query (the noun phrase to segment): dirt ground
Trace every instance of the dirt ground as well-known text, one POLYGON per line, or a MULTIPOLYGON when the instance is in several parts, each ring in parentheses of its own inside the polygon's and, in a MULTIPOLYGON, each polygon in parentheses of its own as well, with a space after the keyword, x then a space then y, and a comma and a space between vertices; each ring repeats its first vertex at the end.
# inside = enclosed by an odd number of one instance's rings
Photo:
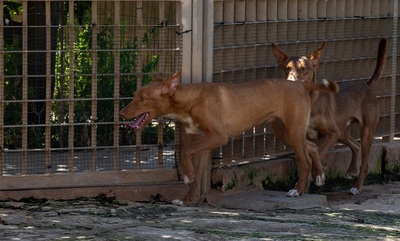
POLYGON ((249 210, 223 209, 203 204, 193 207, 179 207, 163 203, 126 203, 104 198, 63 201, 57 201, 30 199, 17 201, 0 201, 0 240, 94 240, 98 241, 113 240, 400 240, 400 183, 396 182, 383 185, 376 185, 366 186, 363 192, 357 196, 348 195, 347 192, 326 193, 328 201, 328 207, 299 210, 274 210, 262 213, 249 210))

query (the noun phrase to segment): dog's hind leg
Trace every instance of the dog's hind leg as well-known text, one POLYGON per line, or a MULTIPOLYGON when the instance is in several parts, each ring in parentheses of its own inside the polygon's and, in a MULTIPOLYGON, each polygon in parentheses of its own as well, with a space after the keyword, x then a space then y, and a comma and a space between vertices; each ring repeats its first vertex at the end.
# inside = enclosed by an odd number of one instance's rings
POLYGON ((346 145, 351 149, 352 155, 351 162, 348 168, 346 176, 347 179, 354 179, 357 175, 357 168, 358 158, 360 150, 360 144, 350 136, 350 131, 347 127, 346 129, 342 130, 338 141, 346 145))
POLYGON ((351 188, 350 193, 354 195, 358 194, 361 190, 364 184, 364 182, 368 172, 369 157, 372 145, 373 140, 373 136, 378 122, 378 118, 377 116, 369 123, 364 123, 364 124, 361 128, 361 162, 360 171, 355 187, 351 188))
POLYGON ((315 143, 312 142, 307 140, 306 145, 306 151, 307 155, 306 156, 311 158, 312 166, 311 170, 315 185, 320 186, 324 185, 326 178, 324 172, 324 170, 322 166, 320 156, 318 152, 318 149, 315 143))
MULTIPOLYGON (((311 170, 312 172, 312 176, 315 182, 315 185, 320 186, 324 185, 325 181, 325 177, 324 170, 321 163, 320 155, 319 155, 317 146, 312 142, 307 140, 305 147, 306 147, 306 157, 311 159, 312 166, 311 170)), ((289 142, 287 138, 287 133, 286 128, 282 121, 278 119, 271 123, 274 133, 278 140, 287 145, 288 145, 289 142)))

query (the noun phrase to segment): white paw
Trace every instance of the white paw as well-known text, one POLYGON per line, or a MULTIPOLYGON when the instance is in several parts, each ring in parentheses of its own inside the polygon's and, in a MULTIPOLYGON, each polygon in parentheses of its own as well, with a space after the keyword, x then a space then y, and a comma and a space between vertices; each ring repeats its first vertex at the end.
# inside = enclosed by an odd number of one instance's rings
POLYGON ((349 192, 350 194, 355 195, 359 194, 360 192, 357 188, 353 187, 352 187, 349 192))
POLYGON ((172 201, 172 204, 178 206, 185 206, 183 202, 181 200, 177 199, 176 199, 172 201))
POLYGON ((288 191, 287 196, 290 197, 299 197, 300 195, 297 189, 292 189, 288 191))
POLYGON ((190 184, 191 182, 189 178, 187 177, 189 176, 184 175, 183 178, 184 183, 186 184, 190 184))
POLYGON ((323 186, 325 183, 326 178, 324 174, 316 176, 315 185, 318 186, 323 186))
POLYGON ((348 173, 347 173, 346 177, 348 180, 352 180, 356 178, 356 175, 355 175, 348 173))

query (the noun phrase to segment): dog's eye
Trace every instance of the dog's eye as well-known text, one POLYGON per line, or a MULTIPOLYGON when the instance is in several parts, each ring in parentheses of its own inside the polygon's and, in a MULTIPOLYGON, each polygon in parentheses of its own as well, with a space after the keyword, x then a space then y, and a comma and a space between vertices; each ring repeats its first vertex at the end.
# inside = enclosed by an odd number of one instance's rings
POLYGON ((142 102, 146 99, 145 98, 144 96, 140 96, 139 99, 140 102, 142 102))

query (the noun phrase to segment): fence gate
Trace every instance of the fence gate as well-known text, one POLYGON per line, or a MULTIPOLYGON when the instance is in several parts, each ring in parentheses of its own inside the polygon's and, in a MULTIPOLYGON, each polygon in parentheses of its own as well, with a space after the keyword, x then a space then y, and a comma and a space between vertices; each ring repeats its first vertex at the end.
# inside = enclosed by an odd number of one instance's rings
MULTIPOLYGON (((192 20, 185 17, 192 17, 192 2, 175 0, 155 1, 118 0, 108 1, 49 1, 23 0, 19 1, 0 1, 0 62, 0 147, 0 199, 25 197, 68 198, 118 192, 119 197, 138 200, 147 198, 154 193, 166 194, 179 191, 183 185, 178 182, 176 151, 179 151, 179 129, 173 121, 166 119, 158 119, 140 133, 135 133, 123 127, 123 122, 119 116, 119 110, 131 100, 134 91, 154 78, 168 76, 182 69, 182 58, 192 57, 183 51, 183 42, 188 49, 191 42, 192 20), (181 14, 189 9, 191 14, 181 14), (160 183, 168 185, 158 188, 160 183)), ((184 74, 185 78, 191 78, 192 74, 189 68, 184 74)))

